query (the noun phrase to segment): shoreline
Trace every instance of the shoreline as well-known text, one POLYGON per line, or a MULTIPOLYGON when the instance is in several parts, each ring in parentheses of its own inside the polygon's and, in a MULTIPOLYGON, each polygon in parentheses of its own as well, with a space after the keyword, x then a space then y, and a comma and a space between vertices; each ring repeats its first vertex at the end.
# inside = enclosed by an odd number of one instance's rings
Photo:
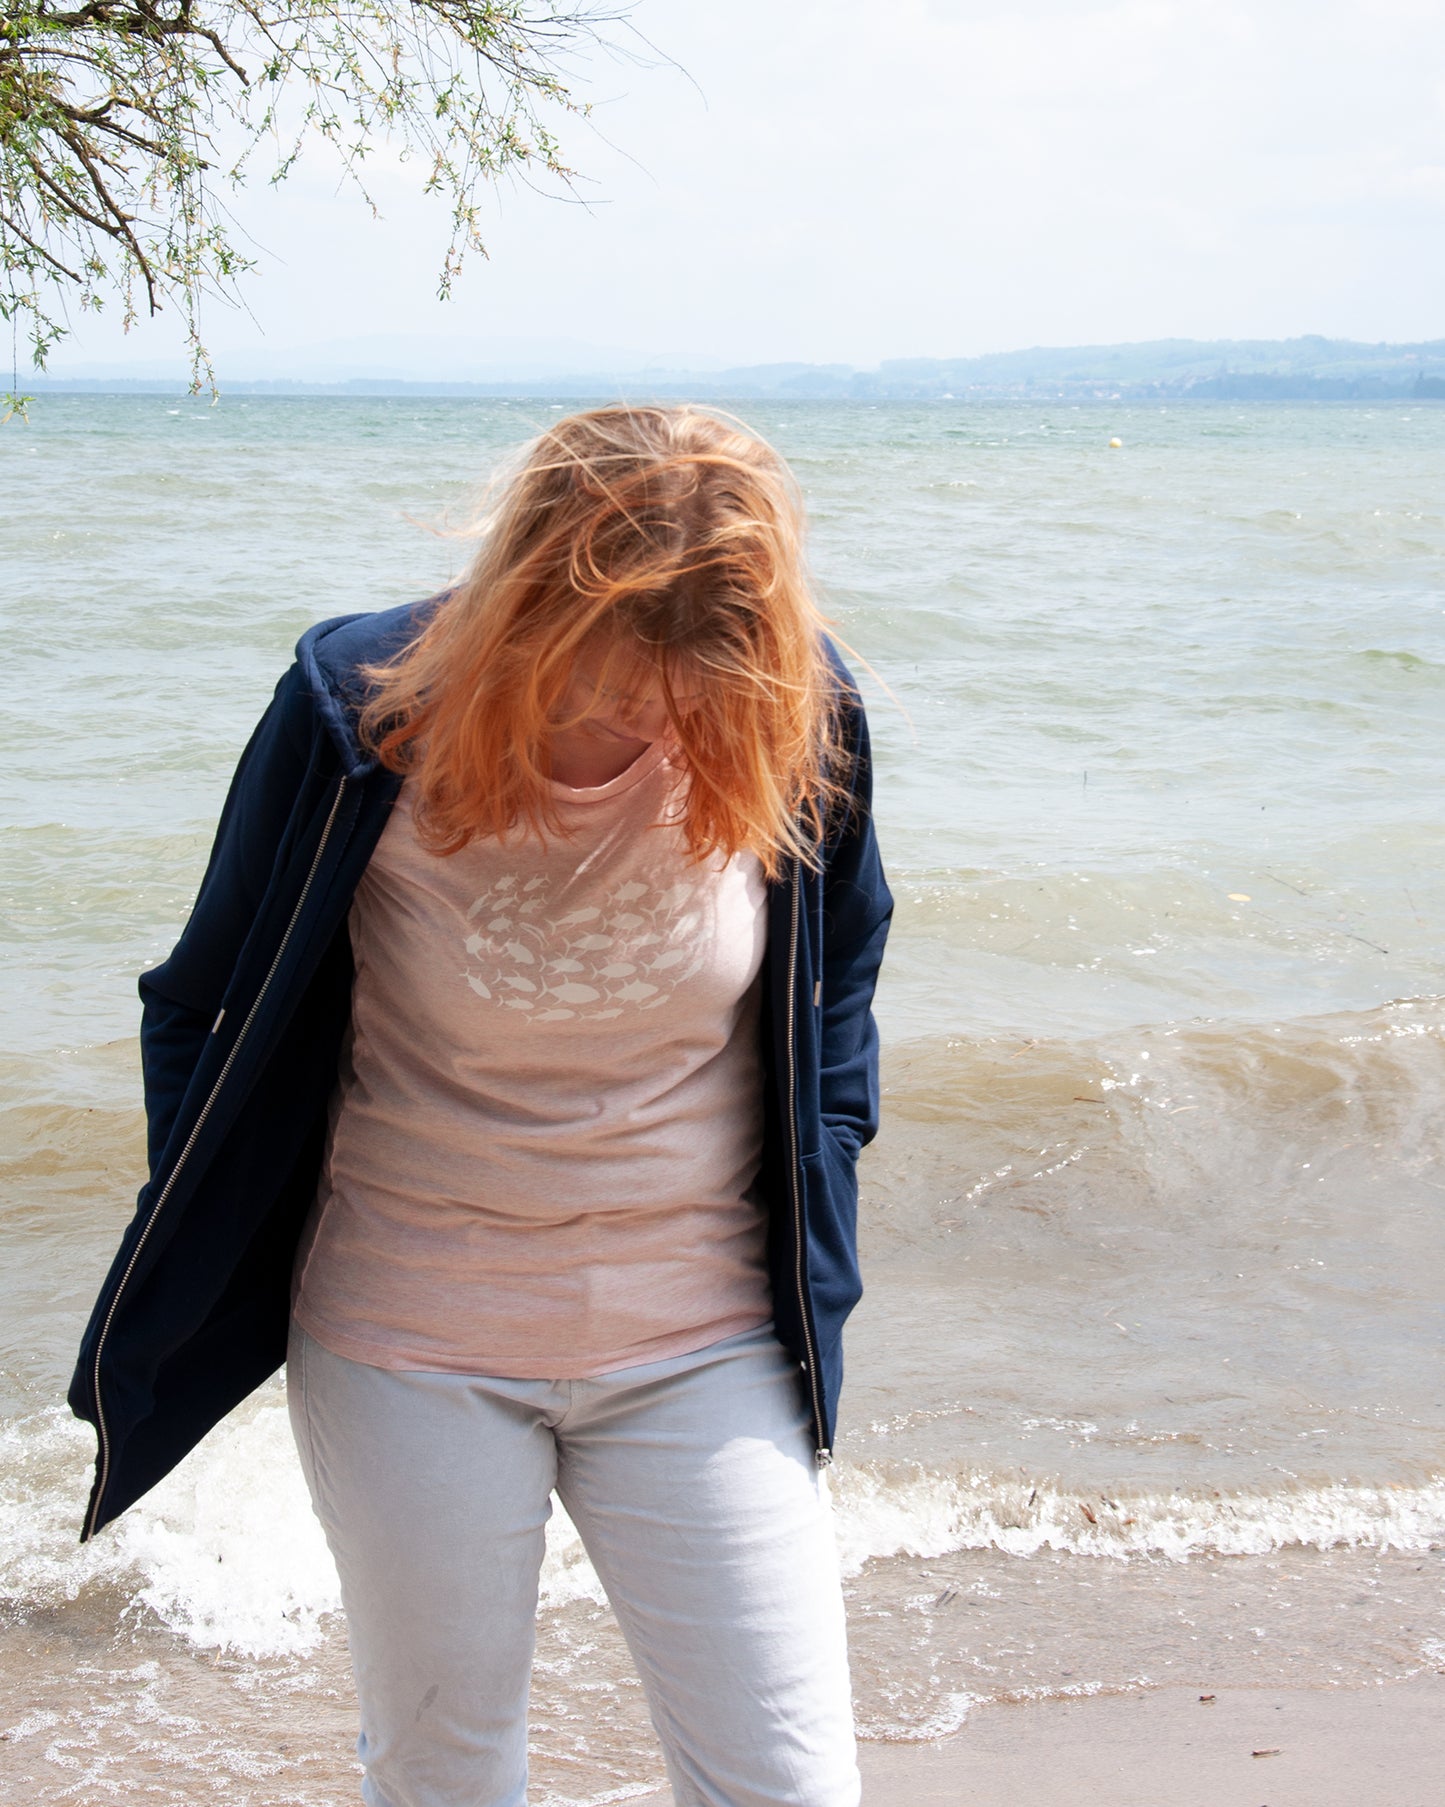
POLYGON ((911 1807, 1003 1807, 1026 1798, 1035 1807, 1158 1807, 1167 1800, 1169 1807, 1437 1807, 1445 1767, 1445 1664, 1441 1670, 1367 1688, 1169 1688, 982 1706, 953 1738, 917 1747, 878 1744, 861 1746, 865 1807, 889 1807, 905 1799, 911 1807))
MULTIPOLYGON (((1241 1807, 1438 1807, 1445 1764, 1445 1663, 1440 1670, 1366 1688, 1208 1688, 1183 1686, 980 1706, 961 1731, 945 1740, 915 1744, 860 1744, 864 1807, 1009 1807, 1024 1800, 1032 1807, 1241 1807)), ((672 1795, 665 1790, 634 1798, 637 1807, 670 1807, 672 1795)))

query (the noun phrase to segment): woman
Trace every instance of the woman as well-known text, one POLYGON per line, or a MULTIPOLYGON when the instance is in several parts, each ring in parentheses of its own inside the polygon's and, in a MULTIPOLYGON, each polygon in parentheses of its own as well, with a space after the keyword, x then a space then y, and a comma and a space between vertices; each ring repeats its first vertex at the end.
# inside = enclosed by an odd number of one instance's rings
POLYGON ((796 493, 778 456, 740 427, 694 410, 608 408, 561 421, 538 440, 504 490, 468 577, 433 602, 313 628, 240 762, 193 915, 171 957, 141 982, 151 1176, 93 1315, 70 1396, 100 1442, 87 1537, 137 1498, 289 1351, 290 1400, 302 1462, 341 1576, 361 1705, 364 1799, 376 1807, 513 1807, 525 1798, 525 1707, 543 1529, 555 1487, 600 1572, 642 1674, 678 1801, 690 1807, 849 1807, 857 1800, 840 1595, 817 1471, 829 1459, 845 1318, 857 1298, 855 1163, 877 1122, 876 1038, 869 1009, 891 907, 870 823, 867 736, 855 689, 823 635, 804 574, 796 493))

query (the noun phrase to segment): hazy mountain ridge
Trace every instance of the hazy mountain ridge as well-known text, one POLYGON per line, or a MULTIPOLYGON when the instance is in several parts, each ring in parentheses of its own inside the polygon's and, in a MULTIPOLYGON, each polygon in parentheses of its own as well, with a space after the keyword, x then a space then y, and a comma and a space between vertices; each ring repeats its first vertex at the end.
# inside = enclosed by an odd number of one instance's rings
MULTIPOLYGON (((228 378, 224 359, 218 359, 221 389, 233 394, 394 394, 586 399, 605 397, 717 400, 735 399, 916 400, 1418 400, 1445 400, 1445 339, 1413 343, 1367 343, 1309 335, 1286 340, 1168 340, 1062 348, 1042 347, 956 359, 887 359, 875 369, 793 362, 703 370, 652 366, 627 371, 595 369, 566 374, 512 372, 454 381, 439 377, 337 372, 334 356, 317 353, 326 374, 228 378)), ((186 387, 178 377, 101 372, 81 377, 34 378, 36 391, 173 393, 186 387)), ((487 348, 479 339, 466 362, 472 371, 485 367, 487 348)), ((291 352, 284 360, 294 371, 299 357, 291 352)))

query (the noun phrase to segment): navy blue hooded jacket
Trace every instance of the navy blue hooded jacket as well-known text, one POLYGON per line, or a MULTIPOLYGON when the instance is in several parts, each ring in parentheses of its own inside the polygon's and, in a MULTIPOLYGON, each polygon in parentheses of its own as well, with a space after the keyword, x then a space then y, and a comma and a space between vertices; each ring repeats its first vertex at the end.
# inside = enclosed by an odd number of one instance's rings
MULTIPOLYGON (((141 979, 143 1062, 150 1174, 86 1328, 69 1396, 72 1409, 98 1431, 96 1476, 82 1534, 87 1539, 156 1483, 231 1409, 285 1360, 294 1249, 316 1191, 353 977, 346 915, 402 782, 361 749, 355 723, 366 692, 360 669, 395 655, 417 635, 434 603, 326 621, 308 632, 239 762, 194 910, 170 958, 141 979)), ((867 727, 851 680, 837 659, 852 805, 828 832, 820 872, 798 862, 769 891, 762 1022, 766 1127, 760 1176, 769 1216, 768 1253, 776 1329, 798 1364, 821 1460, 829 1457, 841 1371, 841 1327, 861 1292, 856 1255, 856 1159, 878 1124, 877 1039, 870 1006, 892 907, 872 832, 867 727)))

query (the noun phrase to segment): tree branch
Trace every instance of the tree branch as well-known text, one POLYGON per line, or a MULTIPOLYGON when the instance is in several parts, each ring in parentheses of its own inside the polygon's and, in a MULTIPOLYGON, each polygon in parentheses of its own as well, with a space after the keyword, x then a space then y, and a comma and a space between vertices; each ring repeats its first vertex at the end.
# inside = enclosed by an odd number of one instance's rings
POLYGON ((571 92, 570 56, 604 41, 604 27, 627 14, 630 1, 540 0, 61 0, 0 0, 0 307, 29 314, 38 357, 67 330, 48 297, 69 285, 88 306, 108 283, 121 288, 129 311, 132 284, 143 284, 151 312, 172 297, 181 304, 199 375, 206 367, 197 311, 207 293, 230 292, 245 263, 231 247, 208 156, 221 131, 241 133, 244 145, 224 174, 238 184, 264 136, 280 134, 272 180, 281 180, 316 136, 335 149, 345 176, 368 201, 366 158, 381 141, 419 158, 421 190, 441 196, 450 213, 450 239, 440 260, 443 289, 454 283, 466 251, 482 251, 476 193, 503 174, 572 184, 551 128, 553 115, 575 118, 588 110, 571 92))
POLYGON ((28 248, 60 274, 79 285, 83 280, 81 274, 60 262, 48 249, 31 238, 9 214, 0 213, 0 225, 20 239, 28 248))

